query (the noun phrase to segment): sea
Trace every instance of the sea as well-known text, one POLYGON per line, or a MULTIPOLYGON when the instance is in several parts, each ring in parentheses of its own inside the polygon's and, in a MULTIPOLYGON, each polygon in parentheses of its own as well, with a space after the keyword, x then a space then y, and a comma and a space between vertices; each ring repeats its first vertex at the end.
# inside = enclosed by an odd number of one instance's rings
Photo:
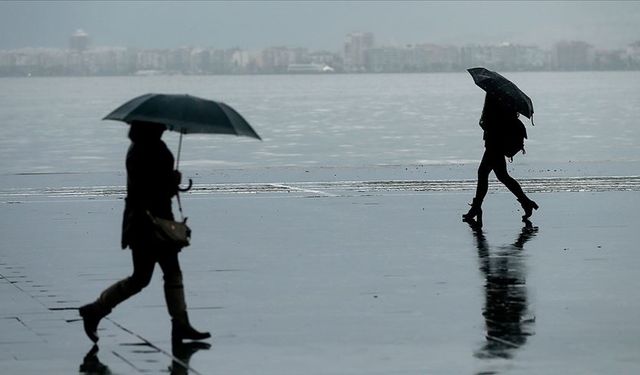
MULTIPOLYGON (((183 93, 226 102, 246 118, 263 140, 212 134, 188 134, 183 139, 180 168, 191 171, 200 170, 287 167, 354 167, 477 164, 483 153, 482 132, 478 124, 485 95, 466 72, 419 74, 368 74, 195 76, 58 77, 0 78, 0 175, 52 173, 95 173, 124 171, 124 155, 129 144, 126 123, 101 119, 125 101, 145 93, 183 93)), ((627 72, 510 72, 503 73, 532 98, 535 112, 532 120, 521 117, 527 128, 526 155, 516 155, 516 161, 528 163, 613 162, 640 162, 640 71, 627 72)), ((163 138, 175 154, 178 148, 179 135, 168 132, 163 138)))

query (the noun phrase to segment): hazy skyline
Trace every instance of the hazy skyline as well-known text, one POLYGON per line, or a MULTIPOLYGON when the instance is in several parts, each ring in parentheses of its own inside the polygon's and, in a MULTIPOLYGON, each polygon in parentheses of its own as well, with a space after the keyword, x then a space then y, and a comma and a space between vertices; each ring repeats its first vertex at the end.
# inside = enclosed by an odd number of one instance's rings
POLYGON ((545 47, 560 40, 583 40, 604 48, 622 48, 633 41, 640 40, 640 2, 468 2, 464 1, 444 2, 339 2, 335 1, 293 2, 287 1, 201 2, 0 2, 0 50, 27 47, 67 48, 69 36, 77 29, 83 29, 90 35, 93 46, 116 46, 150 48, 173 48, 183 46, 196 46, 222 48, 238 47, 250 49, 272 46, 307 47, 313 49, 340 50, 346 34, 357 31, 372 31, 379 45, 397 45, 428 42, 441 44, 494 43, 508 42, 539 45, 545 47))

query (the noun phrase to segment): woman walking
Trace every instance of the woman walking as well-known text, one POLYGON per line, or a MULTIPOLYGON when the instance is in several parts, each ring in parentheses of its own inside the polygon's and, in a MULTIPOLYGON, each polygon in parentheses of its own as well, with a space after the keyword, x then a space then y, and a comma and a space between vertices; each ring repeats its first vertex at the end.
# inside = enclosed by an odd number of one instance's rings
POLYGON ((93 342, 98 342, 97 328, 101 319, 110 313, 115 306, 139 292, 150 283, 156 262, 164 273, 164 293, 169 314, 172 319, 172 342, 180 342, 184 339, 199 340, 211 337, 208 332, 199 332, 190 325, 187 313, 181 271, 178 258, 180 249, 159 241, 153 237, 153 228, 148 213, 159 218, 174 220, 170 201, 177 193, 181 178, 180 173, 173 169, 174 159, 161 137, 166 128, 163 124, 135 121, 130 124, 129 138, 132 142, 126 157, 127 183, 127 194, 123 218, 122 241, 122 248, 130 247, 132 256, 133 268, 132 275, 117 282, 103 291, 94 302, 80 307, 79 312, 83 319, 85 332, 93 342))
POLYGON ((519 183, 508 174, 507 170, 505 153, 508 140, 506 136, 509 132, 507 127, 513 126, 516 121, 520 124, 518 112, 505 104, 496 96, 487 93, 481 118, 480 125, 484 132, 483 137, 485 144, 485 151, 478 169, 478 177, 476 193, 469 211, 462 215, 465 221, 475 220, 482 224, 482 203, 488 191, 488 182, 489 174, 493 171, 499 181, 505 185, 516 197, 524 211, 523 220, 527 220, 532 214, 534 209, 539 209, 538 205, 526 196, 519 183))

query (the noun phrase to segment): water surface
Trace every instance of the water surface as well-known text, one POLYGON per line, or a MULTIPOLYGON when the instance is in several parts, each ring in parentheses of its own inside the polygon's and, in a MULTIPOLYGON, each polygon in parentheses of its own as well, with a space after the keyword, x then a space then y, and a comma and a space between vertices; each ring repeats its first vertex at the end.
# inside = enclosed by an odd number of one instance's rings
MULTIPOLYGON (((0 173, 121 172, 128 143, 126 137, 127 125, 100 119, 127 99, 149 92, 186 93, 227 102, 243 114, 263 138, 264 142, 222 135, 190 135, 185 138, 181 166, 186 170, 207 170, 232 167, 404 165, 474 163, 482 156, 481 130, 477 124, 483 101, 483 91, 476 86, 466 72, 437 74, 214 76, 38 78, 0 78, 0 124, 3 128, 0 140, 0 173)), ((634 123, 640 116, 640 72, 601 72, 545 73, 505 73, 533 98, 535 110, 535 127, 525 120, 529 134, 526 157, 516 157, 521 162, 618 161, 640 161, 640 128, 634 123)), ((178 141, 177 134, 167 134, 164 138, 175 153, 178 141)))

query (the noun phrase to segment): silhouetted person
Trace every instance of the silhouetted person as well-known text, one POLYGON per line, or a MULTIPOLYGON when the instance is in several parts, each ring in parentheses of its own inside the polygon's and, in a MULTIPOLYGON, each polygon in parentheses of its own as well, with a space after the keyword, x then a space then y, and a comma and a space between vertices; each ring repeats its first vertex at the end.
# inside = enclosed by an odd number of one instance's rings
POLYGON ((531 335, 531 324, 534 320, 526 320, 525 315, 528 310, 524 260, 521 252, 525 243, 537 234, 537 229, 527 219, 519 237, 512 245, 499 249, 499 253, 493 255, 479 224, 473 220, 469 222, 475 236, 480 264, 480 270, 485 279, 485 305, 482 314, 485 320, 486 332, 486 341, 483 346, 475 355, 480 358, 511 358, 512 352, 526 343, 527 337, 531 335))
POLYGON ((539 208, 537 204, 526 196, 518 182, 508 174, 504 149, 505 142, 503 129, 507 126, 513 126, 513 121, 517 119, 519 115, 516 111, 501 103, 499 99, 487 93, 480 121, 480 125, 484 132, 485 150, 478 171, 478 177, 476 193, 469 211, 463 215, 463 220, 475 219, 482 226, 482 211, 481 207, 488 190, 488 182, 489 174, 493 171, 499 181, 505 185, 516 197, 524 210, 523 220, 528 219, 532 214, 533 210, 539 208))
POLYGON ((157 217, 173 220, 171 200, 177 193, 181 177, 178 171, 173 170, 174 157, 160 137, 166 129, 163 124, 132 122, 128 136, 132 142, 126 157, 127 181, 127 194, 123 218, 122 239, 122 248, 130 247, 133 261, 133 271, 132 275, 114 284, 102 292, 95 302, 82 306, 79 311, 83 319, 85 332, 93 342, 98 342, 97 327, 101 319, 111 312, 115 306, 137 293, 150 283, 156 262, 160 265, 164 275, 164 293, 169 314, 172 319, 172 340, 178 342, 184 339, 200 340, 210 337, 209 332, 198 332, 189 323, 186 307, 181 270, 178 259, 179 248, 175 248, 158 241, 154 238, 152 224, 146 211, 157 217))

